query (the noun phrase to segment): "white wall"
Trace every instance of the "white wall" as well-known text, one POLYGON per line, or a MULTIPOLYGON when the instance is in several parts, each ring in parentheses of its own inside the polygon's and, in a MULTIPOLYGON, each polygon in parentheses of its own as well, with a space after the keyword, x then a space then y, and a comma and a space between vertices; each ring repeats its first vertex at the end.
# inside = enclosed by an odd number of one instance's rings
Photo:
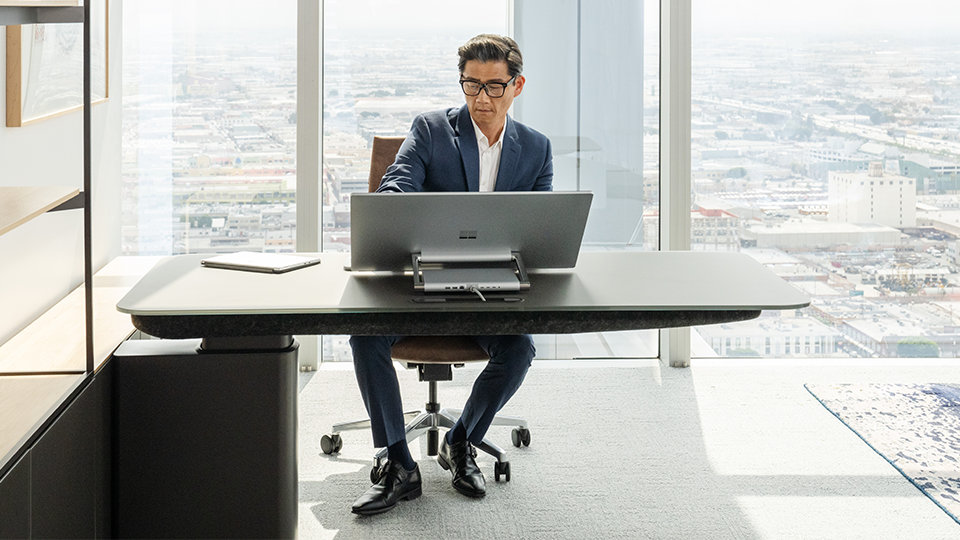
MULTIPOLYGON (((0 344, 80 284, 83 279, 83 223, 80 209, 42 215, 30 223, 0 237, 0 344)), ((98 268, 119 254, 121 155, 121 85, 122 1, 110 1, 109 54, 109 100, 92 108, 92 180, 94 269, 98 268)), ((83 180, 83 114, 79 111, 16 128, 7 128, 2 124, 5 112, 0 115, 0 186, 35 185, 69 185, 81 188, 83 180)), ((5 77, 6 30, 0 26, 0 76, 5 77)), ((0 84, 0 107, 6 107, 5 84, 0 84)), ((82 321, 77 321, 78 331, 82 331, 82 321)))

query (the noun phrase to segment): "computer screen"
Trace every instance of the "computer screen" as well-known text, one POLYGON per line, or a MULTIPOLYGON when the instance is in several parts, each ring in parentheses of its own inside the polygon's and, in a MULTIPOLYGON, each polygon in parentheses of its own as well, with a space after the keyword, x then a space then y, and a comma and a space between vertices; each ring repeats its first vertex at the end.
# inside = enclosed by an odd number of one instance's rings
POLYGON ((425 261, 446 262, 497 261, 519 251, 527 269, 556 268, 573 268, 576 263, 592 199, 591 192, 542 192, 455 192, 355 194, 351 196, 351 269, 355 271, 404 271, 412 268, 411 253, 421 253, 425 261))

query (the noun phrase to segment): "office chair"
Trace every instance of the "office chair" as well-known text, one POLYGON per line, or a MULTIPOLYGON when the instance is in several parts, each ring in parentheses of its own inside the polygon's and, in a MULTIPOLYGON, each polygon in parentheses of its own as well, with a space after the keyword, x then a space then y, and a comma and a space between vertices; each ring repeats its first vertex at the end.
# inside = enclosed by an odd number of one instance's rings
MULTIPOLYGON (((437 395, 438 381, 452 381, 452 367, 461 367, 468 362, 488 361, 490 357, 472 340, 462 336, 411 336, 401 340, 392 347, 391 357, 409 369, 417 369, 420 381, 428 382, 428 400, 423 411, 403 412, 408 421, 405 429, 408 444, 426 434, 428 455, 436 456, 438 452, 439 428, 452 428, 463 410, 440 408, 437 395)), ((374 137, 368 188, 370 192, 376 191, 387 168, 395 159, 404 137, 374 137)), ((342 440, 339 433, 343 431, 370 428, 370 420, 363 420, 334 424, 331 433, 321 437, 321 449, 326 454, 338 453, 342 446, 342 440)), ((530 446, 530 434, 526 420, 515 417, 496 415, 491 425, 515 426, 511 437, 514 447, 530 446)), ((510 467, 503 450, 485 437, 477 447, 497 459, 494 469, 495 481, 510 481, 510 467)), ((373 482, 377 482, 382 474, 382 464, 388 449, 382 448, 375 456, 375 463, 370 475, 373 482)))

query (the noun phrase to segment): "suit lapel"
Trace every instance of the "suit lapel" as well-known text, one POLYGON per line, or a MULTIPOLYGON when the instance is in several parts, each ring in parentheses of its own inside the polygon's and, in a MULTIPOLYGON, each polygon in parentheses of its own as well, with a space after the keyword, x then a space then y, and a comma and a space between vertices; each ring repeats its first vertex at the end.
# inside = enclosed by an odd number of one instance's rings
POLYGON ((511 191, 515 188, 516 178, 515 173, 521 149, 516 129, 512 120, 508 118, 506 124, 502 138, 503 142, 497 180, 495 186, 495 191, 511 191))
POLYGON ((456 144, 459 150, 467 183, 467 191, 475 192, 479 191, 479 153, 473 125, 470 117, 468 108, 465 104, 460 110, 458 117, 457 126, 458 132, 455 138, 456 144))

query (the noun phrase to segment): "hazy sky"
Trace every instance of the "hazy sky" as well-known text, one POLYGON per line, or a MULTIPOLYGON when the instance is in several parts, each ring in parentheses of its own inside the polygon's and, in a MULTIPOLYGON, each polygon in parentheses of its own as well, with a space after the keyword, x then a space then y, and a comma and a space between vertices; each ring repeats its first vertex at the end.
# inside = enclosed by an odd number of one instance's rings
MULTIPOLYGON (((700 31, 740 30, 753 32, 814 31, 860 33, 864 31, 913 32, 960 32, 960 0, 692 0, 694 30, 700 31)), ((356 31, 360 29, 379 32, 424 32, 441 29, 456 31, 462 28, 505 28, 506 2, 453 0, 325 0, 324 22, 341 30, 356 31)), ((295 28, 297 0, 168 0, 160 3, 155 0, 125 0, 123 9, 150 17, 152 10, 173 11, 174 20, 194 20, 199 28, 224 29, 240 27, 295 28)), ((646 16, 656 15, 657 0, 623 0, 644 2, 646 16)), ((591 2, 610 0, 582 0, 581 9, 589 9, 591 2)))
MULTIPOLYGON (((402 31, 406 33, 445 30, 456 32, 463 28, 488 27, 501 30, 506 27, 506 2, 482 2, 462 0, 325 0, 324 5, 324 21, 327 26, 335 25, 340 30, 377 32, 384 33, 402 31)), ((296 28, 297 0, 167 0, 160 2, 153 0, 124 0, 124 9, 127 16, 145 17, 148 21, 154 13, 173 11, 174 20, 184 21, 189 20, 196 21, 198 29, 204 27, 217 30, 228 30, 232 28, 296 28)))
POLYGON ((832 33, 847 31, 859 33, 864 31, 907 32, 947 31, 960 32, 960 1, 956 0, 724 0, 692 0, 693 30, 719 29, 728 28, 732 29, 782 31, 828 31, 832 33))
POLYGON ((464 28, 479 28, 504 29, 506 25, 506 2, 489 1, 442 0, 327 0, 324 5, 324 25, 338 25, 341 29, 366 30, 371 29, 387 33, 401 30, 427 32, 440 29, 454 31, 464 28))

